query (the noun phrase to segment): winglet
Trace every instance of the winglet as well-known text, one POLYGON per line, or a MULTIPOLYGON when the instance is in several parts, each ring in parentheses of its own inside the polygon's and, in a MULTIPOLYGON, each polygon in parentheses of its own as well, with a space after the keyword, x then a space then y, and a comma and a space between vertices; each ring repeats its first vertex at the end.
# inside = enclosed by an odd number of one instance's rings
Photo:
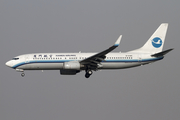
POLYGON ((121 34, 115 43, 114 46, 119 46, 122 36, 121 34))

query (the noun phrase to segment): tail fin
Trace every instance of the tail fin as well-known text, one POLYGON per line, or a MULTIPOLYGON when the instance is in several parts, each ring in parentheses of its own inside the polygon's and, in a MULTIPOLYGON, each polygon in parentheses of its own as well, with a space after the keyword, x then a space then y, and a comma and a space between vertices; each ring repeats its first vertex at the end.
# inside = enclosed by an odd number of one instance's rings
POLYGON ((168 26, 168 23, 162 23, 153 34, 149 39, 144 45, 144 46, 139 49, 138 49, 130 52, 134 52, 149 53, 157 53, 162 51, 165 40, 167 30, 168 26))

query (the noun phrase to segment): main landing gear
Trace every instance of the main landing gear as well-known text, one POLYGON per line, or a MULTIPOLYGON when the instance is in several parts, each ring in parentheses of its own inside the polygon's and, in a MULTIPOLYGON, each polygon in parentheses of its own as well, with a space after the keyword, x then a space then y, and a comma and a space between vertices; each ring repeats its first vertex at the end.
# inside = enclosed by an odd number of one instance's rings
POLYGON ((25 75, 24 71, 23 73, 22 71, 21 76, 24 77, 25 75))
POLYGON ((91 71, 93 70, 86 70, 86 72, 85 77, 88 78, 91 76, 93 72, 91 71))

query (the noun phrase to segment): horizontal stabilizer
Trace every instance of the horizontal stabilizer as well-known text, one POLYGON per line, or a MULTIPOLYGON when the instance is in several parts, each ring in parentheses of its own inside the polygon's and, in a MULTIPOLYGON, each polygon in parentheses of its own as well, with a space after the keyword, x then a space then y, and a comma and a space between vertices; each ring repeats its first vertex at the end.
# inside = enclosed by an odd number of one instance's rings
POLYGON ((163 51, 152 55, 150 56, 157 57, 164 56, 164 55, 173 50, 174 49, 170 49, 163 51))

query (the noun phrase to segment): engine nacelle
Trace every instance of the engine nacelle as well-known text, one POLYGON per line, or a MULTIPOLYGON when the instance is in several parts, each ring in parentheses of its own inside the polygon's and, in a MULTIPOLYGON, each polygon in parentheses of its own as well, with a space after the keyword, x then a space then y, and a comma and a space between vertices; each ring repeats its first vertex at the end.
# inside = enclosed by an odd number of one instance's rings
POLYGON ((80 63, 77 61, 74 61, 70 62, 65 62, 63 65, 63 69, 70 70, 80 70, 80 63))

